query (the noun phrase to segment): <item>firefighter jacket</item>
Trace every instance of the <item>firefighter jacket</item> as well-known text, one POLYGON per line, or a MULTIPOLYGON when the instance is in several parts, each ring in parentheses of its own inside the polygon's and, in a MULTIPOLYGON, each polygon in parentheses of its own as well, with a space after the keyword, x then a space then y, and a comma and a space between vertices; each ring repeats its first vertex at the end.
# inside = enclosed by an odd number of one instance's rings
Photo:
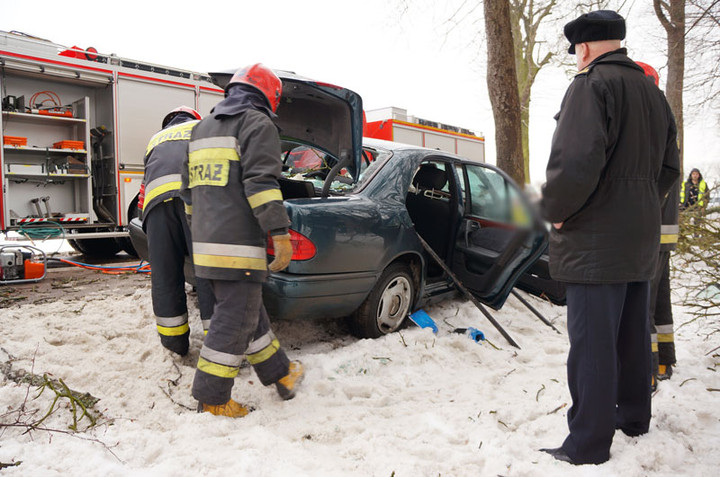
POLYGON ((266 112, 239 101, 238 94, 231 94, 216 107, 211 115, 202 120, 193 130, 186 166, 183 170, 183 188, 190 189, 192 204, 191 234, 193 239, 193 259, 197 276, 210 279, 264 281, 267 276, 266 236, 273 230, 285 234, 290 223, 277 180, 281 173, 281 152, 278 131, 266 112), (246 106, 233 108, 239 104, 246 106))
POLYGON ((663 93, 645 77, 642 69, 627 56, 624 48, 601 55, 575 77, 562 102, 553 139, 541 204, 543 215, 551 223, 564 223, 560 230, 551 229, 549 255, 551 276, 558 281, 574 283, 618 283, 650 280, 654 274, 659 251, 661 223, 661 202, 679 177, 679 155, 674 117, 663 93))
POLYGON ((175 117, 167 126, 152 137, 147 147, 144 162, 145 167, 144 176, 145 191, 142 211, 145 218, 155 205, 169 199, 180 196, 181 180, 181 173, 187 153, 187 148, 193 127, 200 121, 190 119, 188 115, 180 114, 175 117))

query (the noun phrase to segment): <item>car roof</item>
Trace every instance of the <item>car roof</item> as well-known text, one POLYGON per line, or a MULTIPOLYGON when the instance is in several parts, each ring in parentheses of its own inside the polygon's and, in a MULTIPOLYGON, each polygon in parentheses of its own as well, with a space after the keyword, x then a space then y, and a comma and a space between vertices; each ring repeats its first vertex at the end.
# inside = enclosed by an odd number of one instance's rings
POLYGON ((477 162, 450 152, 414 145, 372 138, 364 137, 363 140, 363 145, 370 147, 389 150, 390 151, 408 151, 406 150, 422 151, 428 153, 434 153, 457 161, 472 162, 477 162))

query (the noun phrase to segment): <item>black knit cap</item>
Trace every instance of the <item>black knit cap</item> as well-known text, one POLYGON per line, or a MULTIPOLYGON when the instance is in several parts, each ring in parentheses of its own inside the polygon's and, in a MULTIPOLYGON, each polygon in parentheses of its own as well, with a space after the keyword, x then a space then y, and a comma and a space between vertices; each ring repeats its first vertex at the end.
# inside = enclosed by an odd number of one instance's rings
POLYGON ((575 44, 594 41, 611 40, 615 39, 620 40, 624 39, 626 34, 626 28, 624 18, 614 11, 608 10, 597 10, 583 15, 565 25, 564 29, 564 33, 571 45, 567 52, 575 55, 575 44))

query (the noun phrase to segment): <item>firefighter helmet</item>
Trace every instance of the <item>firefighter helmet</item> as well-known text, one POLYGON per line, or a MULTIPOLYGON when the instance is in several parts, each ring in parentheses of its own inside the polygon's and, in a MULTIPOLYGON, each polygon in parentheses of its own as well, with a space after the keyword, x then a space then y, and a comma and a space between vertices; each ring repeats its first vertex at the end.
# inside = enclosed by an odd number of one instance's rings
POLYGON ((277 109, 279 104, 282 91, 282 82, 272 70, 260 63, 238 69, 226 86, 225 90, 226 95, 231 85, 241 83, 249 85, 260 91, 266 98, 274 113, 277 109))
POLYGON ((655 69, 651 66, 645 63, 641 62, 636 62, 643 70, 644 71, 646 76, 652 78, 656 86, 659 86, 659 75, 655 69))
POLYGON ((184 113, 194 117, 194 118, 198 120, 202 119, 202 116, 195 110, 187 106, 182 105, 176 108, 169 112, 164 118, 162 122, 162 128, 164 129, 167 125, 173 118, 179 114, 184 113))

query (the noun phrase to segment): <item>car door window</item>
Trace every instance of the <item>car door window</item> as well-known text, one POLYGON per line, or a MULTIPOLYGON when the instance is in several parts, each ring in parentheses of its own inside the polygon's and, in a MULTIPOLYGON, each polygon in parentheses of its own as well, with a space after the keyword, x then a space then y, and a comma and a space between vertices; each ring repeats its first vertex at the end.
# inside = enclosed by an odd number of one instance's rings
POLYGON ((457 274, 481 301, 492 306, 500 305, 507 294, 516 270, 526 262, 534 248, 534 235, 531 230, 533 215, 518 189, 500 172, 493 168, 475 164, 464 163, 458 166, 458 172, 462 169, 464 183, 461 188, 464 196, 464 216, 461 222, 456 239, 453 269, 457 274))
POLYGON ((467 189, 466 198, 470 215, 480 218, 506 223, 510 221, 508 188, 503 177, 498 172, 478 166, 466 165, 467 177, 467 189))

